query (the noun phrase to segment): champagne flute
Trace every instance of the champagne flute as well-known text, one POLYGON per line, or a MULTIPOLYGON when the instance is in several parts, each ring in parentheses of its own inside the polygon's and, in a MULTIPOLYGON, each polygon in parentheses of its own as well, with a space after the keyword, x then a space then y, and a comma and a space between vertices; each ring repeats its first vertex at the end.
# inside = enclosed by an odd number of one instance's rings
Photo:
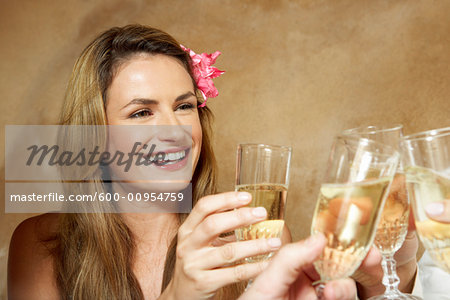
POLYGON ((398 164, 399 154, 392 147, 366 139, 343 135, 336 138, 330 154, 327 173, 324 181, 321 186, 311 227, 311 234, 323 233, 327 240, 324 250, 314 265, 321 278, 317 283, 316 292, 321 299, 325 282, 350 276, 358 268, 371 246, 373 242, 381 211, 398 164))
MULTIPOLYGON (((421 299, 421 298, 400 292, 398 288, 400 281, 396 271, 396 262, 394 258, 395 251, 399 250, 404 241, 408 231, 409 217, 409 200, 406 193, 406 187, 405 178, 401 164, 400 164, 395 175, 382 211, 380 219, 375 236, 374 243, 380 251, 382 255, 382 266, 384 275, 382 282, 386 288, 383 295, 372 297, 368 300, 398 299, 421 299)), ((368 139, 388 145, 399 151, 402 134, 403 125, 396 125, 394 126, 368 126, 355 128, 343 131, 345 135, 351 135, 368 139)))
MULTIPOLYGON (((235 230, 236 239, 239 241, 258 239, 281 238, 284 226, 284 217, 289 179, 289 173, 291 154, 291 147, 267 145, 261 144, 239 144, 237 151, 236 182, 235 190, 249 192, 252 196, 252 200, 249 207, 264 207, 267 212, 267 220, 241 228, 235 230)), ((270 253, 246 258, 245 261, 249 263, 258 262, 267 259, 274 254, 270 253)), ((250 279, 247 288, 248 288, 252 282, 250 279)))
POLYGON ((430 219, 425 212, 425 207, 433 203, 438 202, 450 201, 450 127, 443 128, 419 133, 404 137, 403 141, 404 161, 408 191, 412 204, 416 227, 420 239, 436 265, 450 274, 450 224, 440 222, 430 219))

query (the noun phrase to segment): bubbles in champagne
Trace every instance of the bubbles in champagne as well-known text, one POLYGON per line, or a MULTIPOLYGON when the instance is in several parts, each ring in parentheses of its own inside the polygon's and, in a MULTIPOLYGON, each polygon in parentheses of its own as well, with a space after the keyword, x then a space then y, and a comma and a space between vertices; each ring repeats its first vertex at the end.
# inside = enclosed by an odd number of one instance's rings
POLYGON ((450 224, 445 224, 437 222, 430 220, 420 222, 416 222, 416 227, 422 242, 432 258, 441 268, 450 273, 450 224))
POLYGON ((407 233, 409 218, 409 204, 407 196, 405 177, 403 174, 396 174, 391 185, 381 216, 374 242, 383 254, 389 254, 398 250, 403 243, 407 233))
MULTIPOLYGON (((236 191, 242 191, 249 192, 252 196, 252 201, 249 206, 254 207, 264 207, 267 211, 268 215, 267 220, 242 228, 236 229, 235 233, 237 241, 250 240, 264 238, 281 238, 282 233, 284 226, 284 212, 287 194, 287 189, 284 185, 268 184, 256 184, 252 185, 241 185, 236 187, 236 191)), ((263 260, 271 256, 270 254, 249 258, 246 260, 251 262, 263 260)))

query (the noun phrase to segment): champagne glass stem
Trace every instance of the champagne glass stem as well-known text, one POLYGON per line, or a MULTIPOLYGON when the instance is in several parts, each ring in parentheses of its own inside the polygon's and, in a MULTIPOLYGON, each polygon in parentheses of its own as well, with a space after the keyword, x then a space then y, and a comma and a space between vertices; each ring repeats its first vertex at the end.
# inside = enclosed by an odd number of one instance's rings
POLYGON ((385 290, 384 294, 376 296, 369 298, 369 300, 422 300, 422 298, 409 294, 405 294, 399 291, 398 288, 400 281, 396 271, 396 263, 393 256, 393 252, 392 254, 383 255, 383 259, 381 264, 383 269, 384 274, 382 282, 386 289, 385 290))
POLYGON ((389 253, 391 254, 383 255, 382 262, 383 273, 384 273, 382 282, 383 284, 386 288, 385 295, 387 294, 389 295, 398 293, 398 288, 400 281, 396 271, 396 262, 393 256, 393 253, 389 253))

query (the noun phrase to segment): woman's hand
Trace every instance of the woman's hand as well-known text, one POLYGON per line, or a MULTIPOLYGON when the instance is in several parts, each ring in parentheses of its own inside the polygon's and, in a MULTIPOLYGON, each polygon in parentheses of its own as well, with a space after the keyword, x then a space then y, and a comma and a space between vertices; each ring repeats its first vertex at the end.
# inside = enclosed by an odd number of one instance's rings
POLYGON ((180 227, 178 233, 178 243, 176 251, 176 263, 173 277, 160 299, 207 299, 213 297, 217 290, 229 284, 246 280, 256 277, 266 266, 267 262, 233 265, 243 258, 270 252, 277 250, 281 245, 280 239, 263 239, 229 243, 219 246, 214 246, 213 242, 223 233, 264 220, 268 214, 263 207, 253 208, 245 207, 251 200, 251 194, 243 192, 231 192, 204 197, 200 199, 186 220, 180 227))
MULTIPOLYGON (((290 244, 283 246, 271 261, 269 265, 254 281, 251 286, 238 300, 251 300, 256 299, 260 300, 315 299, 317 298, 315 290, 312 284, 319 277, 315 278, 312 263, 321 253, 326 243, 324 235, 317 235, 311 237, 304 241, 290 244)), ((342 279, 327 283, 324 290, 324 299, 355 299, 356 291, 354 280, 348 279, 342 279)))

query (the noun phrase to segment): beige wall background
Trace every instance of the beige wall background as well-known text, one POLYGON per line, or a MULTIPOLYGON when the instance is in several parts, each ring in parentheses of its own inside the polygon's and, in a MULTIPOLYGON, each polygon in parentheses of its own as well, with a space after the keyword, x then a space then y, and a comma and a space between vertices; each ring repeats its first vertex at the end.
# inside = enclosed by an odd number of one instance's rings
MULTIPOLYGON (((2 124, 56 124, 65 87, 75 60, 82 50, 96 35, 110 27, 134 23, 142 23, 163 29, 197 52, 223 51, 216 65, 228 72, 215 81, 221 95, 207 104, 215 113, 216 151, 220 169, 220 190, 233 190, 236 144, 243 142, 257 142, 290 145, 294 148, 286 219, 295 239, 305 238, 308 234, 316 197, 332 138, 343 129, 362 125, 403 123, 408 133, 450 125, 450 1, 400 1, 377 0, 365 1, 337 0, 308 1, 238 0, 142 1, 124 0, 104 1, 33 1, 1 1, 0 8, 1 65, 0 74, 0 104, 2 124)), ((0 298, 6 298, 6 265, 9 241, 14 228, 29 215, 5 214, 0 211, 0 298)), ((0 132, 1 156, 4 157, 4 130, 0 132)), ((1 184, 1 196, 5 192, 1 184)), ((3 158, 0 165, 4 171, 3 158)))

